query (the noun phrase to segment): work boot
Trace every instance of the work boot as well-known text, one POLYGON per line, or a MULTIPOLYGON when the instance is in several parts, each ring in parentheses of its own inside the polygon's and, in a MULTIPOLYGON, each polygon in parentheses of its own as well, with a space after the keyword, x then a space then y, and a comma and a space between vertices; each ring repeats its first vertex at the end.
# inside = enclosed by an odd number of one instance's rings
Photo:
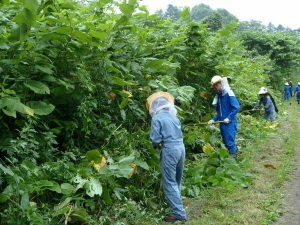
POLYGON ((187 221, 184 219, 179 219, 175 217, 171 214, 170 216, 165 216, 163 220, 166 222, 171 222, 172 223, 178 221, 187 221))
POLYGON ((233 157, 236 161, 238 157, 237 158, 237 153, 229 153, 231 157, 233 157))

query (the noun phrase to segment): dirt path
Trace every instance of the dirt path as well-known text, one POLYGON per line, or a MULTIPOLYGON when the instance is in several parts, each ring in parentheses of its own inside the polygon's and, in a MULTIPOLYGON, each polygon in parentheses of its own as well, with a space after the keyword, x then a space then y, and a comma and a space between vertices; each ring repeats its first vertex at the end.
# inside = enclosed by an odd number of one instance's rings
MULTIPOLYGON (((295 154, 295 156, 297 159, 295 163, 295 168, 292 172, 291 174, 291 178, 290 182, 287 183, 285 188, 286 194, 285 198, 284 199, 284 207, 286 211, 282 217, 277 220, 276 225, 299 225, 300 223, 300 142, 298 142, 298 145, 295 154)), ((298 125, 300 129, 300 112, 298 112, 298 125)), ((300 139, 300 133, 299 135, 299 141, 300 139)))

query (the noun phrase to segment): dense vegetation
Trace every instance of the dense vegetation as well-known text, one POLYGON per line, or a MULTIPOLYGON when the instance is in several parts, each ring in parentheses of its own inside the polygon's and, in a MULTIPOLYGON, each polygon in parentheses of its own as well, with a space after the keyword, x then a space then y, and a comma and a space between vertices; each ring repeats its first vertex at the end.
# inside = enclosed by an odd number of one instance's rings
MULTIPOLYGON (((215 29, 207 29, 208 25, 193 21, 188 7, 183 10, 178 22, 151 14, 136 0, 118 2, 110 0, 92 1, 86 4, 74 1, 31 0, 17 1, 1 0, 0 5, 0 81, 1 86, 0 99, 0 148, 1 152, 0 173, 0 224, 62 224, 82 222, 109 224, 119 221, 134 223, 146 215, 158 219, 165 212, 166 204, 162 194, 159 173, 159 153, 149 145, 150 118, 145 108, 145 100, 152 93, 160 90, 170 92, 175 98, 184 133, 187 152, 187 168, 185 172, 183 194, 192 197, 197 196, 202 188, 217 185, 231 189, 239 185, 247 187, 252 180, 251 175, 244 172, 239 164, 229 157, 221 141, 217 127, 186 126, 210 119, 214 112, 211 103, 214 95, 209 89, 209 83, 212 76, 216 74, 227 76, 240 103, 242 112, 251 108, 257 100, 257 92, 261 86, 267 86, 276 96, 278 87, 295 71, 299 63, 299 42, 296 35, 288 33, 265 34, 255 31, 237 32, 238 23, 234 22, 215 29)), ((238 144, 241 149, 254 138, 253 134, 258 131, 263 133, 275 128, 250 116, 239 115, 243 128, 239 134, 238 144)))

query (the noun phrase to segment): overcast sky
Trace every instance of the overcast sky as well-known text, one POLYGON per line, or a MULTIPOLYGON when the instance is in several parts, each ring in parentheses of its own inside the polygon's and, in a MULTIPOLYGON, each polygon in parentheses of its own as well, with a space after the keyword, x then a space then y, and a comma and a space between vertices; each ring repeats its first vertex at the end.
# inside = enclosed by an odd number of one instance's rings
POLYGON ((203 3, 210 6, 212 9, 223 8, 227 10, 232 14, 236 16, 240 21, 247 21, 254 20, 261 21, 265 26, 271 21, 276 27, 280 24, 284 26, 292 29, 296 29, 300 28, 300 0, 142 0, 141 5, 146 5, 151 14, 160 9, 166 10, 168 4, 179 6, 177 7, 188 6, 191 8, 195 5, 203 3))

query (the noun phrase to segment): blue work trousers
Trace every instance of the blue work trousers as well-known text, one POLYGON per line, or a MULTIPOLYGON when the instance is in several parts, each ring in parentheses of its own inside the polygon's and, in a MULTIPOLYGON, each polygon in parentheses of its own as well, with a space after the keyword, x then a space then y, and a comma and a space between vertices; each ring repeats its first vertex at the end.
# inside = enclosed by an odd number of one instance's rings
POLYGON ((231 122, 227 124, 223 123, 220 123, 220 129, 222 138, 225 145, 229 152, 230 153, 236 153, 237 150, 235 141, 236 137, 237 127, 238 123, 236 118, 234 118, 231 122))
POLYGON ((284 99, 285 100, 289 100, 289 92, 285 92, 284 99))
POLYGON ((162 175, 163 187, 164 192, 167 199, 172 212, 172 215, 178 219, 182 220, 186 220, 186 215, 181 199, 181 183, 183 172, 185 156, 185 148, 182 142, 177 143, 173 143, 163 144, 160 155, 160 166, 162 175))
POLYGON ((267 120, 270 119, 273 123, 275 120, 275 110, 270 110, 272 111, 265 111, 264 116, 263 118, 267 120))

